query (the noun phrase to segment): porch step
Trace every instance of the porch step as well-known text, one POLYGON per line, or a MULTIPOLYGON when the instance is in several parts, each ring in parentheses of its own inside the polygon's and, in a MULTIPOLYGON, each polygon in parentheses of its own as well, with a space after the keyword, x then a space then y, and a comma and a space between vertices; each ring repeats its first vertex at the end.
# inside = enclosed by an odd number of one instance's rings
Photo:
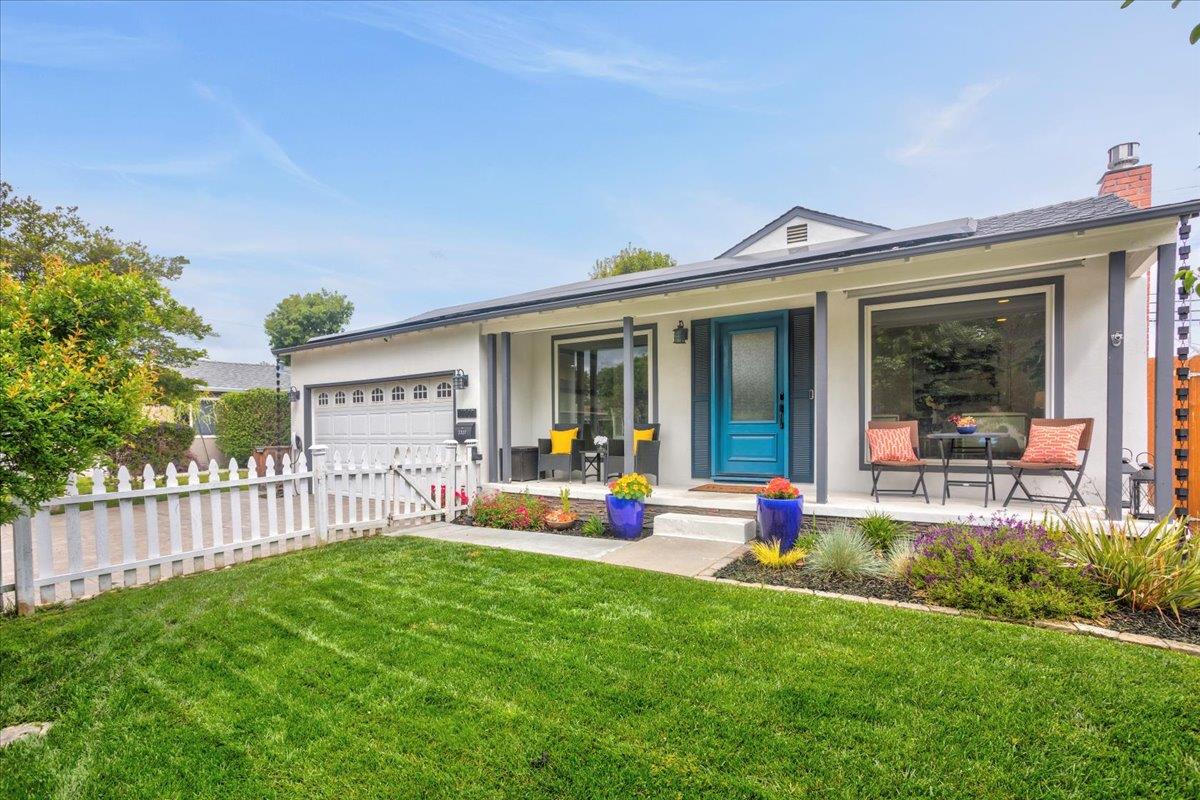
POLYGON ((728 542, 742 544, 751 540, 756 536, 757 528, 755 520, 743 518, 675 513, 665 513, 655 516, 653 523, 654 534, 677 537, 728 542))

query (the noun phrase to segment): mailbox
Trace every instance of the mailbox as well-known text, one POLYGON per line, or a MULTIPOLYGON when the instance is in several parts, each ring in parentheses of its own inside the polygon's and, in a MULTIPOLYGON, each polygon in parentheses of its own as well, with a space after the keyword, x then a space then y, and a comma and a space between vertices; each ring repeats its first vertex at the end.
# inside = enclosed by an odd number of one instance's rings
POLYGON ((455 423, 454 428, 454 438, 459 444, 464 443, 467 439, 476 439, 476 423, 472 421, 470 422, 464 422, 460 421, 455 423))

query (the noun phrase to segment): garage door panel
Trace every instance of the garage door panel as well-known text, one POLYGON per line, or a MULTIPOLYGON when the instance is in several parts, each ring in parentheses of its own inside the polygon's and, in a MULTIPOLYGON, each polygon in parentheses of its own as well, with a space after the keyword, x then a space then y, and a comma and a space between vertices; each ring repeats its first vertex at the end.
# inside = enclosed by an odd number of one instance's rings
POLYGON ((396 449, 439 444, 453 435, 453 398, 436 398, 436 387, 441 379, 424 379, 409 381, 368 382, 338 388, 349 401, 339 406, 332 402, 325 406, 316 405, 312 409, 314 443, 329 446, 331 453, 336 450, 344 464, 350 457, 359 464, 363 459, 387 463, 394 457, 396 449), (414 389, 418 383, 426 385, 426 399, 414 399, 414 389), (404 388, 404 399, 393 400, 392 389, 398 385, 404 388), (356 390, 361 391, 364 402, 355 404, 351 401, 356 390))

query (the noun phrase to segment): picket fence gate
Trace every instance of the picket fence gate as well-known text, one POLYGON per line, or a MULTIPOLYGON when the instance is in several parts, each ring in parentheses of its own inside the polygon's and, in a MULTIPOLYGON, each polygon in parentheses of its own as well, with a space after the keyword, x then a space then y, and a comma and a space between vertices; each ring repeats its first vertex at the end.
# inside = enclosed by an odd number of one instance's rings
POLYGON ((473 445, 447 441, 441 445, 398 447, 390 463, 334 452, 331 458, 325 446, 313 446, 311 467, 301 453, 294 463, 286 453, 278 467, 269 455, 260 475, 253 457, 242 470, 232 458, 223 473, 214 459, 203 473, 194 461, 182 475, 169 463, 161 482, 149 464, 140 472, 140 488, 134 488, 134 477, 124 465, 117 471, 115 492, 107 490, 103 468, 90 471, 91 492, 80 494, 76 474, 69 477, 65 494, 18 518, 12 528, 12 582, 0 582, 0 600, 14 594, 18 613, 31 613, 36 606, 92 596, 114 588, 142 585, 178 575, 219 568, 258 557, 391 530, 406 525, 457 517, 479 487, 473 445))

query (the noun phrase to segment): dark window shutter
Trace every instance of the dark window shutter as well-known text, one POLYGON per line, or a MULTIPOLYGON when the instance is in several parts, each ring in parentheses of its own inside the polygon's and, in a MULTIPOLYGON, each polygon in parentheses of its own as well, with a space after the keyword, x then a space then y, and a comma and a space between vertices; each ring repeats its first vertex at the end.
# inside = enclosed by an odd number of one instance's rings
POLYGON ((790 343, 789 361, 790 365, 789 385, 790 403, 790 480, 807 483, 814 480, 813 456, 814 452, 814 402, 812 398, 814 387, 814 310, 810 308, 790 310, 789 315, 790 343))
POLYGON ((691 321, 692 391, 692 442, 692 478, 709 478, 711 474, 711 325, 709 318, 691 321))

